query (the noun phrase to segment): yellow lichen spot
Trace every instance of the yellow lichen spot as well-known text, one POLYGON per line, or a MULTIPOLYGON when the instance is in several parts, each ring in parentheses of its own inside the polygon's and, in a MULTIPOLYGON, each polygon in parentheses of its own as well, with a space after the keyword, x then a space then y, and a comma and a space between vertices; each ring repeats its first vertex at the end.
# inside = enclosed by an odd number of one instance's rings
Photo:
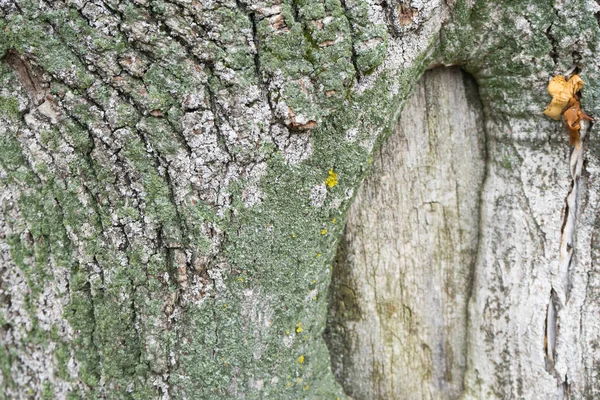
POLYGON ((301 333, 303 330, 301 322, 298 322, 296 326, 296 333, 301 333))
POLYGON ((301 364, 305 363, 304 362, 304 358, 305 359, 304 355, 302 355, 298 358, 298 362, 301 364))
POLYGON ((297 378, 297 382, 300 382, 298 383, 302 382, 302 378, 297 378))
POLYGON ((305 385, 307 386, 304 386, 303 390, 305 391, 308 390, 309 386, 310 385, 305 385))
POLYGON ((334 224, 338 221, 336 220, 338 219, 334 218, 330 221, 334 224))
POLYGON ((327 230, 326 229, 322 229, 321 232, 322 235, 326 235, 327 234, 327 230))
POLYGON ((296 234, 294 233, 292 233, 291 238, 296 238, 296 234))
POLYGON ((319 253, 318 252, 317 257, 321 257, 322 255, 323 254, 319 253))
POLYGON ((318 298, 318 296, 314 296, 313 299, 315 302, 318 298))
POLYGON ((224 303, 223 308, 227 308, 227 304, 225 304, 224 303))
POLYGON ((313 284, 317 284, 315 283, 317 282, 314 278, 312 282, 313 284))
POLYGON ((332 188, 338 184, 338 174, 337 174, 332 170, 334 169, 330 169, 328 173, 329 175, 325 182, 326 185, 330 188, 332 188))
POLYGON ((290 331, 286 331, 286 335, 289 335, 290 333, 290 331))
POLYGON ((243 278, 241 278, 241 277, 237 279, 239 282, 243 282, 244 281, 243 278))
MULTIPOLYGON (((291 386, 291 382, 289 382, 286 384, 286 388, 287 386, 288 388, 291 386)), ((339 400, 339 398, 337 399, 339 400)))

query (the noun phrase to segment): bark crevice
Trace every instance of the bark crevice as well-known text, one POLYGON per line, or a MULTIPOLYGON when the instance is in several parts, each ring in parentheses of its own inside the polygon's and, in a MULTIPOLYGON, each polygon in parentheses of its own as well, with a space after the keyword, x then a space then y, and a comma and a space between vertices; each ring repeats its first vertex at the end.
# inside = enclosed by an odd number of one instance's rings
POLYGON ((344 13, 346 19, 351 33, 351 61, 355 71, 355 78, 358 84, 361 80, 361 71, 358 64, 358 57, 355 46, 355 42, 357 41, 356 34, 354 31, 354 28, 352 24, 352 18, 350 14, 350 11, 346 3, 346 0, 340 0, 344 13))

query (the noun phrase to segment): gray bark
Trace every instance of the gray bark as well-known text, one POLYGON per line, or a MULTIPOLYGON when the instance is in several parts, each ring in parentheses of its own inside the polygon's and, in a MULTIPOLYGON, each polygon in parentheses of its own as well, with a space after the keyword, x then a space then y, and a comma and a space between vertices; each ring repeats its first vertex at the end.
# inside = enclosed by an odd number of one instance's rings
POLYGON ((395 131, 374 157, 372 174, 363 183, 349 212, 345 232, 339 249, 332 282, 329 341, 334 372, 352 397, 358 399, 443 399, 457 398, 462 391, 466 364, 467 304, 470 295, 479 237, 479 205, 485 165, 485 138, 482 108, 476 84, 472 78, 457 68, 427 70, 417 85, 402 112, 395 131))
POLYGON ((218 398, 337 399, 347 393, 358 398, 598 398, 600 289, 597 262, 599 144, 592 127, 582 148, 570 154, 561 123, 544 118, 547 80, 576 66, 586 83, 582 105, 589 114, 600 116, 599 5, 589 0, 561 3, 518 1, 241 0, 189 1, 142 0, 42 1, 20 0, 0 4, 0 398, 218 398), (418 83, 428 65, 460 65, 477 81, 479 96, 457 70, 430 72, 418 83), (323 337, 328 314, 331 360, 323 337), (370 173, 359 195, 354 193, 370 173))
MULTIPOLYGON (((545 101, 532 98, 544 92, 547 79, 539 79, 547 62, 543 58, 524 73, 506 71, 511 62, 485 51, 466 64, 477 79, 484 110, 471 134, 485 145, 485 152, 463 138, 467 151, 452 145, 457 132, 470 132, 463 126, 470 121, 467 103, 454 100, 436 104, 433 99, 456 96, 444 89, 457 80, 448 72, 427 72, 403 111, 394 134, 383 144, 370 177, 365 181, 349 213, 346 230, 340 246, 332 285, 328 332, 334 372, 348 393, 357 399, 412 398, 484 399, 501 398, 545 399, 590 399, 598 396, 598 317, 592 314, 598 309, 596 252, 598 147, 592 130, 582 146, 569 149, 563 124, 553 123, 540 115, 545 101), (438 91, 421 92, 435 74, 446 74, 438 91), (436 156, 416 158, 422 151, 438 146, 447 150, 430 153, 436 156), (448 122, 443 140, 423 140, 437 137, 448 122), (425 128, 414 130, 420 120, 429 121, 425 128), (411 162, 429 167, 410 170, 411 162), (411 109, 411 105, 424 100, 427 105, 411 109), (442 118, 431 117, 446 112, 451 116, 442 118), (442 171, 432 176, 425 175, 430 170, 442 171), (506 86, 498 84, 501 74, 506 86), (485 159, 484 168, 476 161, 485 159), (456 168, 458 158, 464 167, 456 168)), ((581 47, 569 56, 553 35, 560 31, 560 22, 548 26, 547 37, 552 41, 554 72, 563 74, 577 66, 592 87, 583 91, 587 106, 596 110, 595 61, 580 58, 581 47)), ((459 53, 500 41, 495 35, 510 29, 496 23, 503 18, 500 9, 482 7, 491 17, 482 25, 491 31, 486 38, 471 43, 459 53)), ((536 26, 530 9, 526 16, 514 19, 518 32, 531 39, 536 26)), ((579 14, 556 5, 553 11, 578 18, 579 14)), ((525 44, 519 44, 521 55, 530 53, 525 44)), ((589 126, 584 124, 580 134, 587 135, 589 126)))

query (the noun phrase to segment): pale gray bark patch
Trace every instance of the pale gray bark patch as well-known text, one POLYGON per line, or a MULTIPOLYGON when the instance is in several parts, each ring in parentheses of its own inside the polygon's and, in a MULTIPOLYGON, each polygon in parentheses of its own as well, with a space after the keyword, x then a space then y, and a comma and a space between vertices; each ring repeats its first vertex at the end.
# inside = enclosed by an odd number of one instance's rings
POLYGON ((553 143, 540 144, 535 148, 528 142, 505 142, 504 135, 508 132, 523 132, 536 129, 533 121, 510 119, 504 122, 487 121, 488 143, 488 171, 482 198, 482 208, 480 246, 469 307, 469 326, 464 399, 497 398, 585 398, 583 387, 587 382, 583 372, 587 357, 582 343, 592 338, 581 335, 595 321, 581 319, 581 309, 591 306, 585 298, 587 276, 590 268, 590 237, 597 206, 595 195, 583 188, 594 186, 595 160, 588 159, 588 171, 574 181, 569 172, 569 158, 564 147, 553 143), (561 263, 561 248, 566 251, 566 241, 572 243, 571 262, 561 263), (573 183, 577 188, 576 200, 573 196, 573 183))
POLYGON ((542 120, 509 117, 487 119, 488 154, 487 175, 481 203, 481 229, 478 258, 469 308, 469 324, 464 399, 528 398, 587 399, 598 383, 589 379, 597 356, 592 350, 597 340, 597 322, 584 311, 596 308, 597 296, 589 296, 588 291, 595 273, 592 251, 597 211, 597 182, 598 164, 594 154, 583 148, 569 151, 562 125, 542 120), (507 141, 508 135, 522 135, 526 133, 550 132, 554 129, 561 141, 523 140, 507 141))
POLYGON ((482 109, 476 84, 472 78, 458 68, 441 68, 426 72, 402 111, 396 130, 374 157, 373 171, 363 184, 349 212, 348 220, 334 269, 327 338, 331 352, 334 373, 349 395, 356 399, 456 399, 463 389, 463 376, 466 364, 467 304, 477 252, 479 223, 479 202, 485 167, 485 138, 482 109))

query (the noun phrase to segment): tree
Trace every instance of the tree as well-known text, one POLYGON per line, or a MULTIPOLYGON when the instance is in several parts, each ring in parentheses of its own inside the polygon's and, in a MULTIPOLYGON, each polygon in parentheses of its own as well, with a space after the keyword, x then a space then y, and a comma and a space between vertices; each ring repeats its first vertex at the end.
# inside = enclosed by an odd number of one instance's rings
POLYGON ((545 87, 551 77, 576 67, 585 83, 582 104, 588 115, 598 115, 598 5, 587 0, 558 5, 547 2, 322 0, 228 1, 163 0, 38 2, 23 0, 0 4, 0 119, 1 242, 0 285, 0 380, 4 398, 343 398, 345 392, 356 398, 595 398, 598 394, 599 283, 596 262, 598 145, 593 128, 569 165, 570 149, 562 125, 540 114, 549 100, 545 87), (423 71, 439 64, 461 66, 446 70, 423 71))

